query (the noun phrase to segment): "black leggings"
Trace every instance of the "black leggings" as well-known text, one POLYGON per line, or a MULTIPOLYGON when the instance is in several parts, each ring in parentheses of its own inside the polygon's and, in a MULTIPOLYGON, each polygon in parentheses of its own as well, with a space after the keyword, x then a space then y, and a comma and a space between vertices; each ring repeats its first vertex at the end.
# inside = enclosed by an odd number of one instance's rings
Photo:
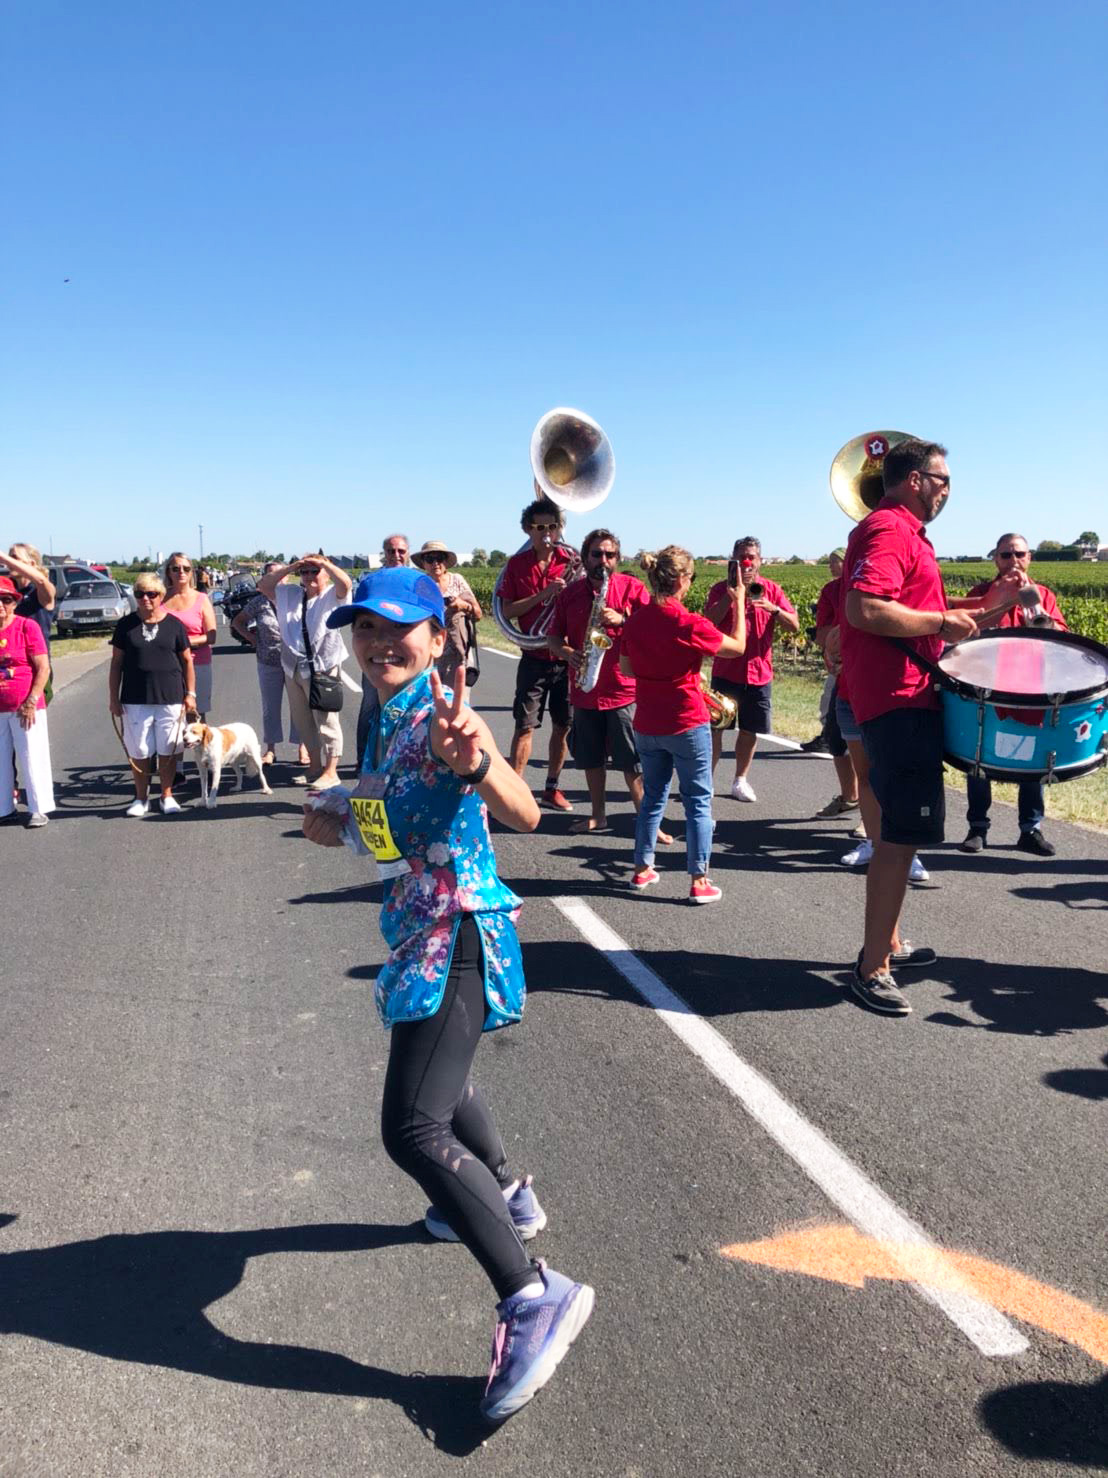
POLYGON ((441 1006, 432 1018, 393 1026, 382 1106, 382 1138, 385 1149, 395 1163, 418 1182, 444 1218, 484 1268, 502 1300, 535 1279, 535 1271, 511 1219, 501 1188, 511 1183, 503 1144, 484 1099, 469 1075, 486 1014, 481 937, 474 918, 466 914, 459 928, 441 1006))

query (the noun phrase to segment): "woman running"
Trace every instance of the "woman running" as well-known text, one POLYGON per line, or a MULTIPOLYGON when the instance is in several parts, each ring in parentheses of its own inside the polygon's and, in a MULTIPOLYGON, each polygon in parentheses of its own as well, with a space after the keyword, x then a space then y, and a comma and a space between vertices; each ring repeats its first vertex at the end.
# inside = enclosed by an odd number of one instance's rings
POLYGON ((513 1415, 546 1383, 591 1314, 595 1293, 529 1258, 523 1244, 547 1224, 528 1177, 520 1178, 509 1169, 502 1140, 470 1069, 482 1033, 520 1020, 525 992, 520 949, 514 925, 521 901, 498 878, 488 828, 488 813, 513 830, 533 831, 540 814, 528 787, 501 756, 485 722, 465 705, 464 672, 451 695, 433 668, 445 642, 443 595, 435 581, 416 568, 378 569, 360 582, 351 601, 328 617, 330 627, 351 625, 355 658, 380 697, 354 792, 335 787, 308 800, 303 833, 315 843, 373 853, 385 893, 380 922, 390 952, 375 985, 376 1007, 391 1038, 382 1109, 382 1139, 389 1156, 421 1185, 433 1202, 424 1219, 433 1236, 462 1241, 485 1269, 499 1297, 490 1376, 480 1410, 494 1423, 513 1415))

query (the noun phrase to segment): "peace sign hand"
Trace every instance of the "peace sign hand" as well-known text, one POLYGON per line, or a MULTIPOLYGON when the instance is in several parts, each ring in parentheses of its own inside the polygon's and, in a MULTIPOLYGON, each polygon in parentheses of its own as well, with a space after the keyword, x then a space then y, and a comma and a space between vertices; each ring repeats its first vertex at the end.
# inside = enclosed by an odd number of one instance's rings
POLYGON ((472 711, 464 707, 466 691, 464 668, 459 667, 453 691, 453 698, 448 701, 439 673, 433 669, 430 678, 434 709, 431 725, 431 747, 434 754, 456 774, 460 776, 472 774, 482 761, 481 722, 472 711))

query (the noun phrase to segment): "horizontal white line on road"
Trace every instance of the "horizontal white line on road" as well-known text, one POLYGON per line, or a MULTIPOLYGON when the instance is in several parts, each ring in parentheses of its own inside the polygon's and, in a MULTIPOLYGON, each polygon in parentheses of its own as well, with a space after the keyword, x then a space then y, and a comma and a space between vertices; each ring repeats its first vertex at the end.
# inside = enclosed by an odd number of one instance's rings
MULTIPOLYGON (((596 948, 789 1156, 859 1230, 881 1241, 895 1262, 898 1244, 911 1248, 928 1247, 941 1257, 939 1246, 819 1130, 785 1099, 767 1079, 738 1055, 723 1037, 662 981, 582 899, 556 896, 552 902, 589 944, 596 948)), ((1028 1348, 1028 1342, 1009 1320, 969 1291, 952 1288, 950 1263, 944 1263, 944 1289, 932 1288, 914 1281, 908 1258, 904 1261, 907 1280, 921 1296, 938 1307, 983 1354, 991 1357, 1016 1355, 1028 1348)))
POLYGON ((508 653, 498 648, 482 645, 480 648, 481 651, 500 656, 510 660, 519 661, 519 654, 508 653))
MULTIPOLYGON (((760 734, 758 738, 767 742, 778 745, 784 748, 796 751, 800 751, 802 747, 800 742, 787 738, 768 733, 760 734)), ((806 751, 807 756, 830 761, 833 757, 830 754, 806 751)))

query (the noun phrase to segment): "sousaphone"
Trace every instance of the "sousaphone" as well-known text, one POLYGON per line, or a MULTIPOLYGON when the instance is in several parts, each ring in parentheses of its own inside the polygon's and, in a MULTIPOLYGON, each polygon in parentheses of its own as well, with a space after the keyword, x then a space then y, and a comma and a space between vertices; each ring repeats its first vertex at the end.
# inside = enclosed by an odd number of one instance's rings
POLYGON ((911 438, 910 433, 880 429, 849 440, 835 456, 830 468, 830 485, 834 501, 852 521, 858 522, 874 510, 884 495, 882 472, 885 457, 890 449, 911 438))
MULTIPOLYGON (((535 427, 530 440, 530 461, 537 495, 544 496, 568 512, 584 513, 598 506, 608 495, 615 479, 615 461, 610 442, 596 420, 579 410, 560 406, 544 414, 535 427)), ((526 651, 547 648, 546 634, 553 616, 553 602, 548 603, 531 632, 524 633, 503 614, 500 592, 504 569, 496 580, 492 604, 493 618, 503 634, 526 651)), ((551 539, 549 545, 564 549, 574 562, 565 577, 567 582, 584 574, 578 552, 563 541, 551 539)), ((532 547, 528 538, 517 553, 532 547)))

